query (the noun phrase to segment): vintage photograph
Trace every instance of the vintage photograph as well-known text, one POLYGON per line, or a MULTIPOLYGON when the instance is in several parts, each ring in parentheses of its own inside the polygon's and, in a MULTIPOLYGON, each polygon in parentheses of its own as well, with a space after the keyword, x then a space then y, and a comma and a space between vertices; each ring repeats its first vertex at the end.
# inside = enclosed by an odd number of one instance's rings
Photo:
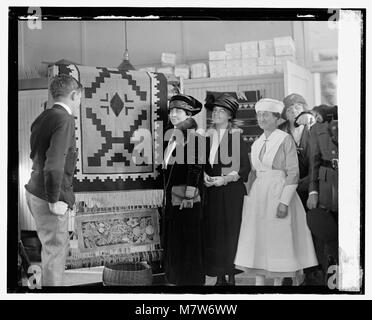
MULTIPOLYGON (((347 123, 339 121, 340 80, 342 47, 341 9, 225 8, 126 8, 10 7, 9 12, 9 66, 9 91, 16 99, 13 109, 18 145, 12 145, 15 162, 10 166, 16 180, 13 212, 8 211, 8 292, 183 293, 332 293, 363 292, 364 280, 364 211, 357 207, 354 227, 347 235, 341 225, 346 209, 341 209, 339 171, 344 170, 339 150, 347 123), (345 273, 360 272, 358 285, 346 285, 345 273), (353 256, 342 244, 351 233, 355 245, 353 256)), ((362 27, 365 17, 364 9, 349 10, 362 27)), ((360 102, 349 109, 363 114, 365 106, 360 102)), ((353 51, 363 54, 363 41, 358 42, 353 51)), ((362 97, 364 70, 361 66, 360 91, 362 97)), ((358 127, 358 138, 366 128, 358 127)), ((359 187, 358 199, 362 197, 363 189, 359 187)))

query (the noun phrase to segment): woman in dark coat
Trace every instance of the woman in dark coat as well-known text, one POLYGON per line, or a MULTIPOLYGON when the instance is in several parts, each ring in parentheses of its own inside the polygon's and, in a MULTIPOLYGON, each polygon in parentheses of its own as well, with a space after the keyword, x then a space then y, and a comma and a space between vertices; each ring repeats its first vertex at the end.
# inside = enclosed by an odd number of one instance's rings
POLYGON ((196 114, 202 109, 202 104, 191 96, 181 95, 171 97, 169 117, 173 126, 172 133, 164 153, 164 188, 166 197, 164 223, 164 261, 167 280, 170 284, 179 285, 203 285, 205 281, 205 276, 203 268, 202 247, 202 227, 201 223, 202 213, 200 192, 203 186, 203 165, 197 161, 198 157, 197 150, 191 142, 196 136, 195 132, 197 125, 195 121, 191 116, 196 114))
MULTIPOLYGON (((278 128, 290 134, 294 140, 297 148, 298 161, 299 165, 299 182, 296 190, 306 211, 308 211, 307 202, 309 195, 309 186, 310 178, 309 180, 310 157, 310 127, 313 123, 309 121, 307 125, 303 124, 295 127, 295 123, 299 115, 308 111, 308 107, 306 101, 301 95, 293 93, 285 97, 283 101, 284 107, 282 114, 282 118, 287 120, 278 128)), ((316 284, 323 283, 320 267, 316 266, 304 269, 305 277, 304 284, 316 284)), ((319 241, 313 236, 313 240, 315 248, 319 247, 319 241)), ((284 284, 288 283, 289 285, 288 279, 284 279, 284 284)))
POLYGON ((308 110, 307 104, 305 100, 301 95, 293 93, 285 97, 283 101, 284 107, 282 114, 282 118, 287 120, 278 128, 290 134, 296 143, 299 166, 299 182, 296 190, 306 211, 307 209, 306 203, 308 198, 309 176, 310 143, 310 127, 305 125, 295 126, 295 120, 301 113, 308 110))
POLYGON ((207 153, 204 178, 205 190, 205 200, 204 223, 205 240, 204 247, 206 275, 217 277, 216 285, 235 284, 234 272, 235 274, 234 261, 239 235, 244 197, 246 190, 244 183, 247 179, 250 171, 250 165, 248 155, 248 147, 241 137, 241 130, 233 127, 231 122, 235 117, 239 105, 235 98, 225 94, 218 98, 207 101, 205 107, 212 110, 212 118, 213 124, 207 133, 207 153), (225 281, 228 274, 228 282, 225 281))

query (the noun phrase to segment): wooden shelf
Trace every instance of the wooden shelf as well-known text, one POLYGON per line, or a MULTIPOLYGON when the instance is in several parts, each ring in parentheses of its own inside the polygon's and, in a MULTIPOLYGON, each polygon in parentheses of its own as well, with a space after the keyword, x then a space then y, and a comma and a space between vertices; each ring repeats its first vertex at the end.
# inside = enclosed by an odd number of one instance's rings
POLYGON ((277 73, 273 74, 268 74, 252 75, 248 75, 229 77, 209 78, 187 79, 183 79, 184 85, 188 85, 206 83, 215 85, 216 84, 220 82, 236 81, 247 80, 253 80, 258 81, 256 80, 279 79, 283 79, 283 73, 277 73))
POLYGON ((48 87, 48 79, 46 78, 35 78, 33 79, 24 79, 18 80, 18 89, 19 91, 24 90, 28 90, 47 89, 48 87))

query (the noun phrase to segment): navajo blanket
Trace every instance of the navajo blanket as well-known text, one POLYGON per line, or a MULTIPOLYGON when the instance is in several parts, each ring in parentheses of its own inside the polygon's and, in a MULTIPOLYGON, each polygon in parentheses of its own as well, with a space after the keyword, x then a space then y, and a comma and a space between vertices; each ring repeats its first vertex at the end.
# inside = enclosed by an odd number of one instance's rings
POLYGON ((121 71, 115 68, 95 67, 68 65, 54 65, 49 68, 49 79, 58 74, 69 74, 76 78, 84 87, 80 111, 76 118, 76 131, 78 154, 78 161, 73 185, 77 200, 84 201, 87 205, 110 206, 137 205, 159 205, 161 201, 161 193, 162 185, 160 177, 160 167, 155 161, 157 152, 159 135, 158 125, 167 119, 167 82, 165 77, 161 74, 136 71, 121 71), (137 150, 139 144, 135 135, 142 130, 147 132, 149 137, 142 146, 144 150, 150 150, 147 154, 147 161, 139 163, 133 155, 141 155, 141 151, 137 150))
POLYGON ((159 219, 157 209, 124 210, 120 208, 109 208, 111 209, 103 213, 88 213, 75 216, 75 226, 78 239, 70 241, 70 248, 66 263, 67 268, 77 268, 98 266, 110 263, 145 261, 159 261, 162 255, 162 251, 160 247, 159 228, 159 219))

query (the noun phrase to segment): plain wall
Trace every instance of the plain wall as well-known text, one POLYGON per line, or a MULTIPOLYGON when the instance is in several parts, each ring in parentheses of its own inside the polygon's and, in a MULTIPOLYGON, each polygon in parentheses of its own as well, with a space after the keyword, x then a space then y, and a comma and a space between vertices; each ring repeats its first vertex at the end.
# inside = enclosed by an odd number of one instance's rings
MULTIPOLYGON (((239 42, 252 40, 271 39, 278 36, 293 36, 293 23, 288 21, 154 21, 127 21, 128 46, 131 63, 137 68, 144 66, 160 64, 161 52, 172 52, 177 54, 177 63, 186 63, 208 60, 208 51, 219 50, 224 50, 225 43, 239 42)), ((63 58, 83 65, 117 67, 121 62, 124 50, 124 21, 42 21, 41 30, 28 28, 27 22, 21 21, 19 25, 19 36, 18 40, 19 54, 19 69, 32 68, 39 70, 46 70, 46 66, 42 62, 54 62, 63 58)))

